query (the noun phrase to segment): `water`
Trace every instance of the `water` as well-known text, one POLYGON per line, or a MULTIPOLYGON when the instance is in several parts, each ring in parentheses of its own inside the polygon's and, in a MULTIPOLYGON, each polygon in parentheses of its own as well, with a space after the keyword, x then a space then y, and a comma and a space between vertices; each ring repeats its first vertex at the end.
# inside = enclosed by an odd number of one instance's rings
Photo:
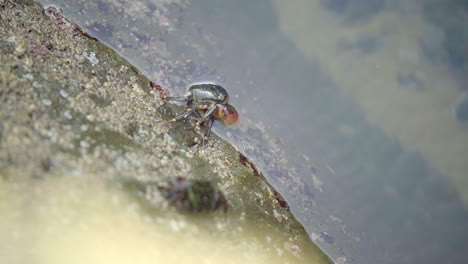
POLYGON ((468 199, 467 159, 468 139, 466 127, 453 112, 466 91, 466 28, 462 22, 467 10, 463 1, 359 1, 351 3, 344 1, 215 1, 206 0, 195 3, 180 1, 103 1, 95 2, 41 1, 62 7, 66 15, 121 54, 152 80, 168 88, 175 94, 181 94, 191 81, 208 80, 221 82, 231 93, 231 103, 242 113, 242 123, 236 130, 215 126, 214 131, 225 138, 250 159, 289 203, 292 211, 318 245, 338 263, 420 263, 465 262, 468 233, 466 203, 468 199))

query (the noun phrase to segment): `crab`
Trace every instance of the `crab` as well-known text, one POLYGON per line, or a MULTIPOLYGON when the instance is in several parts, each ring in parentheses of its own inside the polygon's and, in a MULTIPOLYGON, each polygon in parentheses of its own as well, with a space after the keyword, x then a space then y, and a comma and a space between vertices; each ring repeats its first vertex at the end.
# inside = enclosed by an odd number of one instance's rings
POLYGON ((214 120, 219 120, 226 126, 232 126, 238 122, 239 118, 238 113, 234 107, 228 103, 229 99, 229 94, 222 86, 216 83, 206 82, 202 83, 197 83, 191 85, 183 96, 165 96, 164 100, 182 102, 186 103, 186 112, 177 116, 170 120, 163 122, 163 125, 187 119, 191 115, 195 113, 198 117, 194 128, 198 127, 204 124, 207 126, 206 138, 209 138, 211 130, 214 120))
POLYGON ((171 178, 164 184, 158 184, 157 187, 164 198, 168 200, 169 204, 181 211, 192 212, 210 212, 222 209, 227 214, 228 206, 227 201, 221 191, 215 189, 210 181, 202 180, 189 179, 185 177, 178 176, 178 177, 171 178))

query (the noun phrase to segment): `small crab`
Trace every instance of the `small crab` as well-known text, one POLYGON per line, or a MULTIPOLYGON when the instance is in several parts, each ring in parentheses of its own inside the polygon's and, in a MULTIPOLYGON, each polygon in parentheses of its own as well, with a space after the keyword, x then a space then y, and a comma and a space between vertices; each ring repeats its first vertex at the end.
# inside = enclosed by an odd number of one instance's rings
POLYGON ((190 86, 186 94, 182 96, 168 96, 164 97, 165 100, 182 102, 186 102, 186 112, 170 120, 162 123, 165 124, 186 119, 192 114, 194 113, 198 115, 198 119, 194 128, 197 127, 206 122, 207 130, 206 137, 209 138, 214 119, 222 121, 225 126, 231 126, 237 123, 239 119, 239 116, 236 110, 232 105, 228 104, 229 99, 229 95, 225 89, 220 85, 215 83, 208 82, 204 83, 197 83, 190 86))
POLYGON ((175 206, 179 211, 194 212, 206 212, 215 211, 222 208, 226 214, 228 207, 227 201, 221 191, 216 190, 209 181, 189 179, 180 176, 178 177, 171 178, 164 184, 159 184, 158 188, 163 197, 168 200, 169 204, 175 206))

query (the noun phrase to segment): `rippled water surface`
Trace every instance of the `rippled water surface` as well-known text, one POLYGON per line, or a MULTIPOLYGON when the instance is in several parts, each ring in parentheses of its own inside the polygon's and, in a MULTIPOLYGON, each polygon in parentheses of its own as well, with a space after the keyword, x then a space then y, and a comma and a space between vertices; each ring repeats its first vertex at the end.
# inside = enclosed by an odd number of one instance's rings
POLYGON ((338 263, 451 263, 467 261, 468 217, 467 209, 468 199, 468 131, 466 113, 468 55, 466 49, 468 38, 466 23, 468 8, 464 1, 346 1, 332 0, 254 1, 104 0, 91 2, 79 1, 43 0, 44 5, 56 5, 92 35, 120 53, 151 79, 176 94, 184 91, 189 83, 200 79, 221 82, 231 92, 231 102, 242 114, 242 124, 234 130, 216 126, 214 131, 230 142, 253 162, 269 181, 287 200, 293 212, 315 242, 338 263))

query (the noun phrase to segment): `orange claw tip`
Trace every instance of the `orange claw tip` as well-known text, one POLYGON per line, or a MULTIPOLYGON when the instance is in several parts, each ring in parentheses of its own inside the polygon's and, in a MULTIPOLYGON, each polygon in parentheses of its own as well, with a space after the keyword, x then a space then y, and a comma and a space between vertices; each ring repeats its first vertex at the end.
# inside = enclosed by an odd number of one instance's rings
POLYGON ((232 126, 239 122, 239 117, 238 113, 234 107, 228 104, 220 106, 217 110, 215 117, 221 120, 225 126, 232 126))
POLYGON ((224 125, 230 127, 228 126, 233 126, 237 124, 239 120, 239 117, 237 113, 233 115, 227 117, 222 121, 224 125))

